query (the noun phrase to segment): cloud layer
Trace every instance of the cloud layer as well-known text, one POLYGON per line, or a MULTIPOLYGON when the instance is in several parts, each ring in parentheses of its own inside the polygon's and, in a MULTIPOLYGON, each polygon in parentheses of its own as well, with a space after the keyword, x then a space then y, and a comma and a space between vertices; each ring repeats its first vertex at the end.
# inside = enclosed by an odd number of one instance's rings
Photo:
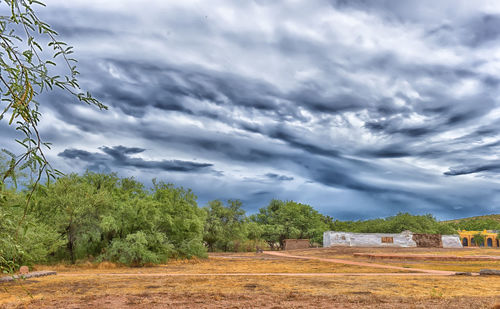
MULTIPOLYGON (((202 204, 213 198, 240 198, 250 212, 263 206, 272 198, 294 199, 312 205, 324 213, 339 218, 364 218, 390 215, 400 211, 432 213, 443 219, 498 212, 499 132, 500 6, 494 1, 346 1, 249 1, 244 4, 227 1, 151 1, 145 6, 135 1, 111 1, 104 7, 97 1, 56 1, 41 13, 77 51, 83 85, 111 108, 106 113, 79 105, 62 93, 47 94, 42 99, 42 134, 55 145, 51 154, 56 166, 66 172, 86 170, 113 171, 145 181, 155 177, 195 189, 202 204)), ((8 142, 10 134, 2 130, 0 138, 8 142)))

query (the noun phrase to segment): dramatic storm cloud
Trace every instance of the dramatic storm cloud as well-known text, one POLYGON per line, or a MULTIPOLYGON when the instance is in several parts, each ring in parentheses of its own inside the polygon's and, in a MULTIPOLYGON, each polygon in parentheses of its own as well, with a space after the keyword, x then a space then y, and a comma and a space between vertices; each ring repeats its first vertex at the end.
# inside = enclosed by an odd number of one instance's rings
MULTIPOLYGON (((381 217, 403 211, 416 214, 431 213, 441 219, 499 212, 500 151, 500 4, 496 1, 398 1, 211 1, 143 1, 51 0, 39 14, 58 31, 62 39, 75 46, 83 86, 110 107, 107 112, 79 104, 58 91, 40 97, 43 116, 40 134, 54 145, 48 155, 55 166, 66 173, 86 171, 115 172, 124 177, 132 176, 146 183, 155 178, 194 189, 202 206, 210 199, 241 199, 250 213, 267 204, 271 198, 291 199, 312 205, 321 212, 340 219, 381 217)), ((13 142, 14 132, 1 122, 0 141, 8 148, 16 149, 13 142)))

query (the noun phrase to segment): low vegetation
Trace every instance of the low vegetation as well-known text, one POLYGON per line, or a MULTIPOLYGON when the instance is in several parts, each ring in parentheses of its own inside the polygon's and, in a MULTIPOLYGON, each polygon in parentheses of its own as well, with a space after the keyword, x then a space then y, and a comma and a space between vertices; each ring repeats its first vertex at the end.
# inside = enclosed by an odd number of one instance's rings
MULTIPOLYGON (((4 284, 5 289, 0 290, 0 308, 126 308, 130 307, 147 308, 353 308, 491 308, 499 299, 500 280, 493 276, 424 276, 364 266, 349 265, 313 260, 292 259, 253 253, 217 253, 206 259, 176 260, 158 267, 138 268, 119 267, 115 268, 99 267, 107 262, 91 267, 84 265, 59 265, 52 267, 59 275, 24 281, 24 287, 15 282, 4 284)), ((431 261, 427 262, 378 260, 370 263, 405 266, 410 273, 412 268, 441 269, 459 271, 476 271, 481 267, 495 267, 496 261, 492 266, 480 261, 481 266, 465 263, 431 261)), ((361 248, 337 248, 327 249, 312 249, 294 252, 293 254, 334 258, 345 258, 346 253, 352 261, 360 261, 351 255, 361 248)), ((452 254, 468 252, 474 254, 485 251, 480 249, 450 251, 445 249, 405 248, 406 253, 452 254)), ((381 252, 394 253, 402 249, 378 248, 381 252)), ((372 248, 366 248, 360 251, 371 252, 372 248)), ((495 249, 485 249, 495 255, 495 249)))
POLYGON ((211 201, 205 207, 199 207, 196 196, 191 190, 154 180, 151 188, 147 188, 141 183, 131 178, 120 178, 114 174, 102 174, 87 172, 82 175, 71 174, 37 187, 26 205, 27 196, 32 192, 29 184, 20 185, 22 190, 13 185, 2 189, 3 198, 0 202, 0 266, 2 271, 9 273, 15 271, 19 265, 31 264, 86 261, 97 262, 109 261, 135 266, 164 263, 171 258, 205 257, 207 252, 228 251, 253 251, 258 248, 282 249, 285 239, 292 238, 310 239, 311 243, 321 245, 323 232, 329 230, 360 232, 380 232, 397 233, 407 230, 418 233, 455 234, 458 229, 481 230, 486 228, 500 229, 500 222, 486 218, 480 218, 455 222, 439 222, 431 215, 412 215, 405 213, 383 219, 359 221, 342 221, 320 214, 311 206, 291 201, 274 200, 254 214, 247 216, 240 201, 231 199, 225 203, 218 200, 211 201))
POLYGON ((382 219, 378 219, 359 221, 343 221, 335 220, 330 226, 333 231, 344 231, 364 233, 399 233, 406 230, 409 230, 415 233, 444 234, 453 234, 457 233, 457 227, 453 224, 447 224, 439 222, 431 214, 423 215, 413 215, 406 213, 400 213, 400 214, 382 219))

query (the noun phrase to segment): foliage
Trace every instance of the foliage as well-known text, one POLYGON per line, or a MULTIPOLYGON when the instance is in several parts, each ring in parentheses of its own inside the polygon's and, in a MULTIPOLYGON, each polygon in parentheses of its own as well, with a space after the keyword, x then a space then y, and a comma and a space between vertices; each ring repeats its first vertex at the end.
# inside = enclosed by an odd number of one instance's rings
POLYGON ((88 93, 82 92, 77 79, 78 72, 75 64, 77 61, 71 57, 72 47, 57 39, 57 33, 46 23, 40 20, 33 9, 34 5, 45 6, 42 2, 35 0, 5 0, 0 3, 7 15, 0 15, 0 121, 4 120, 24 137, 14 140, 23 147, 23 152, 17 155, 6 149, 0 150, 10 157, 5 168, 0 167, 0 203, 2 220, 0 224, 2 237, 0 241, 0 266, 2 271, 11 272, 20 263, 29 263, 36 260, 41 261, 51 249, 59 243, 53 236, 51 226, 45 227, 43 222, 29 221, 28 208, 34 192, 44 173, 48 180, 61 174, 51 167, 43 151, 51 145, 42 139, 37 128, 41 117, 37 96, 46 90, 61 89, 83 102, 103 109, 107 108, 88 93), (9 179, 17 188, 17 172, 28 170, 32 179, 29 187, 31 191, 24 195, 23 212, 9 210, 6 184, 9 179), (55 67, 62 63, 66 67, 67 73, 61 75, 61 70, 55 67))
POLYGON ((33 210, 42 221, 55 228, 58 233, 65 238, 65 248, 60 248, 57 256, 69 258, 73 264, 77 258, 81 258, 88 253, 94 253, 98 246, 100 239, 99 221, 101 217, 112 204, 111 197, 106 190, 97 190, 86 179, 75 174, 59 178, 56 182, 39 188, 33 203, 33 210))
POLYGON ((118 261, 126 264, 141 265, 147 263, 163 263, 170 257, 206 256, 206 250, 202 242, 203 225, 205 220, 205 212, 196 205, 196 197, 191 191, 168 184, 155 182, 153 191, 147 191, 141 183, 129 178, 120 179, 114 174, 107 175, 88 172, 81 176, 74 174, 58 178, 55 182, 39 186, 30 207, 40 220, 49 226, 61 237, 62 241, 51 256, 52 260, 69 260, 73 263, 79 259, 92 259, 118 261))
MULTIPOLYGON (((38 95, 47 90, 58 88, 72 95, 77 99, 85 103, 97 106, 102 109, 107 108, 88 93, 82 92, 77 79, 79 73, 75 65, 77 61, 71 57, 73 52, 72 47, 57 39, 57 33, 46 23, 40 20, 33 9, 34 5, 45 6, 42 2, 33 0, 5 0, 0 3, 9 14, 0 16, 0 94, 3 105, 0 109, 0 121, 4 119, 20 133, 24 135, 23 139, 16 140, 24 149, 24 153, 17 156, 6 151, 12 158, 9 163, 9 168, 0 175, 0 190, 7 177, 14 177, 13 172, 16 167, 29 168, 36 175, 35 185, 45 171, 47 177, 53 177, 59 172, 51 168, 44 154, 44 147, 49 148, 50 144, 43 142, 38 131, 38 124, 40 120, 39 103, 36 99, 38 95), (62 71, 56 69, 56 64, 63 64, 67 69, 67 74, 59 75, 62 71), (47 56, 47 49, 53 51, 47 56)), ((28 201, 32 195, 27 195, 28 201)))
POLYGON ((158 207, 159 215, 156 219, 158 223, 158 230, 168 235, 170 242, 175 246, 175 256, 183 257, 202 256, 206 256, 206 249, 203 245, 203 231, 205 219, 205 212, 197 206, 196 197, 190 189, 186 190, 183 188, 176 188, 171 184, 153 181, 154 188, 152 194, 153 200, 157 203, 158 207))
POLYGON ((156 233, 147 234, 143 231, 139 231, 133 234, 129 234, 123 239, 117 238, 113 240, 108 251, 107 250, 106 257, 110 260, 120 262, 125 264, 138 266, 150 263, 156 264, 166 262, 173 247, 167 240, 164 234, 156 232, 156 233))
POLYGON ((456 234, 458 230, 452 226, 454 225, 438 222, 431 214, 423 215, 413 215, 406 213, 400 213, 394 216, 383 219, 378 219, 359 221, 341 221, 335 220, 330 226, 331 230, 338 231, 368 233, 399 233, 406 230, 409 230, 415 233, 442 234, 456 234))
POLYGON ((26 220, 19 226, 18 218, 23 214, 24 194, 19 194, 12 190, 4 191, 5 201, 3 207, 0 207, 0 272, 11 273, 21 265, 29 265, 46 262, 49 255, 54 253, 54 251, 63 243, 57 232, 49 225, 32 216, 28 216, 26 220))
POLYGON ((461 220, 458 222, 453 222, 449 224, 453 226, 457 229, 473 231, 494 230, 500 230, 500 222, 496 220, 489 218, 474 218, 472 219, 467 219, 461 220))
POLYGON ((261 236, 273 249, 278 243, 280 248, 283 248, 285 239, 295 238, 304 239, 309 239, 314 242, 322 243, 322 238, 323 232, 327 230, 328 226, 324 221, 324 217, 311 207, 311 206, 290 201, 272 200, 267 207, 259 209, 259 213, 251 217, 251 220, 262 226, 261 236))
MULTIPOLYGON (((37 187, 28 208, 23 207, 29 190, 21 191, 14 187, 4 190, 4 200, 0 210, 0 271, 11 272, 23 264, 86 260, 111 261, 138 266, 146 264, 164 263, 170 258, 206 257, 206 251, 230 251, 253 250, 257 247, 263 248, 264 241, 271 249, 282 248, 286 238, 310 239, 314 243, 321 243, 323 232, 330 230, 337 230, 357 232, 383 232, 398 233, 407 229, 417 233, 456 233, 457 227, 455 223, 443 224, 430 215, 416 216, 405 213, 383 219, 359 221, 338 221, 319 213, 310 206, 292 201, 273 200, 255 214, 247 217, 240 201, 230 200, 225 204, 218 200, 211 201, 203 208, 198 207, 195 195, 191 190, 154 180, 152 189, 146 189, 143 184, 131 178, 120 178, 115 174, 103 174, 88 172, 82 175, 70 174, 37 187), (25 217, 20 223, 16 218, 25 217)), ((469 227, 483 227, 476 221, 468 221, 469 227)), ((485 243, 481 235, 474 235, 476 242, 485 243)))
POLYGON ((246 240, 247 233, 246 226, 246 220, 245 211, 241 208, 242 204, 239 200, 229 200, 226 207, 220 200, 215 200, 210 202, 204 209, 206 213, 206 218, 203 239, 208 248, 208 250, 213 252, 218 250, 227 251, 239 251, 241 246, 246 240))

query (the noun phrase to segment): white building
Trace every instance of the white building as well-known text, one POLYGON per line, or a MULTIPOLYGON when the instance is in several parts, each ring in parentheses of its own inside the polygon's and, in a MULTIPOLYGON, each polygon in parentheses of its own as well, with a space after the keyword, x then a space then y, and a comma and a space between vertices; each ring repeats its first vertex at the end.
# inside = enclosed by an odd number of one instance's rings
MULTIPOLYGON (((423 234, 414 234, 408 230, 398 234, 394 233, 358 233, 342 232, 328 231, 323 234, 323 247, 340 246, 367 247, 418 247, 415 235, 425 235, 423 234)), ((436 247, 451 248, 461 248, 462 246, 460 239, 458 235, 440 235, 441 240, 436 242, 436 247)), ((435 238, 440 236, 438 235, 428 235, 435 238)))

